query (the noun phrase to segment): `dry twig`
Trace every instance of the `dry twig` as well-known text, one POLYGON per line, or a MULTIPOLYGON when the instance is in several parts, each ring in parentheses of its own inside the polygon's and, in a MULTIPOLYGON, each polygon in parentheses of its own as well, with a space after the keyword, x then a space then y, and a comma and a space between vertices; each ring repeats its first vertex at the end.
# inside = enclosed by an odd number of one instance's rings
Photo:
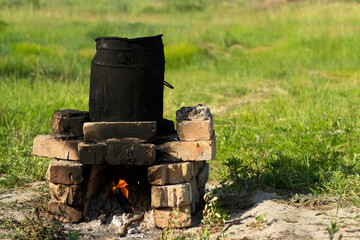
POLYGON ((129 226, 136 222, 141 221, 144 217, 144 213, 145 212, 141 213, 141 215, 134 216, 134 217, 130 219, 127 223, 125 223, 121 230, 117 235, 119 237, 120 237, 124 236, 126 231, 129 226))

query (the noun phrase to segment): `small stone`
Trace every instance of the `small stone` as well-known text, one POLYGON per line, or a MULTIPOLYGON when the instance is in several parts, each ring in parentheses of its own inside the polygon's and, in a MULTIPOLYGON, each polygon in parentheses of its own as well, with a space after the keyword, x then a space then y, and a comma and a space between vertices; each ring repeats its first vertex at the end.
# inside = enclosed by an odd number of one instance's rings
POLYGON ((212 141, 194 141, 190 142, 186 141, 170 141, 156 146, 156 150, 163 153, 162 158, 157 158, 157 161, 200 161, 211 160, 215 158, 216 154, 216 140, 214 135, 212 141))
POLYGON ((54 199, 51 199, 48 204, 48 207, 49 213, 53 214, 56 219, 58 219, 63 222, 68 222, 75 223, 81 221, 81 220, 83 216, 83 206, 70 206, 60 202, 54 199))
POLYGON ((84 134, 84 141, 89 141, 98 142, 114 138, 122 139, 125 138, 136 138, 143 142, 147 142, 151 141, 155 139, 157 130, 156 129, 156 121, 147 121, 145 122, 89 122, 85 123, 83 128, 84 134))
POLYGON ((82 136, 83 134, 83 126, 84 122, 89 122, 90 120, 89 113, 85 111, 80 111, 68 109, 64 110, 58 110, 53 113, 52 120, 52 130, 54 134, 64 134, 76 136, 82 136))
POLYGON ((33 155, 44 157, 61 159, 70 160, 79 160, 78 147, 80 140, 75 139, 64 135, 39 135, 34 139, 33 146, 33 155))
POLYGON ((177 228, 190 227, 191 225, 191 212, 190 205, 186 205, 178 208, 156 208, 154 211, 154 218, 155 226, 159 228, 167 228, 165 227, 177 228))
POLYGON ((128 231, 129 234, 134 234, 138 233, 137 229, 135 228, 130 228, 128 231))
POLYGON ((151 206, 155 208, 166 207, 178 207, 188 205, 191 203, 192 196, 191 191, 191 184, 189 183, 184 183, 182 184, 171 185, 161 186, 152 186, 151 189, 151 206))
POLYGON ((61 184, 78 184, 82 183, 85 177, 86 173, 85 171, 87 170, 83 165, 77 162, 62 160, 58 160, 56 159, 51 161, 46 174, 46 177, 49 182, 61 184))

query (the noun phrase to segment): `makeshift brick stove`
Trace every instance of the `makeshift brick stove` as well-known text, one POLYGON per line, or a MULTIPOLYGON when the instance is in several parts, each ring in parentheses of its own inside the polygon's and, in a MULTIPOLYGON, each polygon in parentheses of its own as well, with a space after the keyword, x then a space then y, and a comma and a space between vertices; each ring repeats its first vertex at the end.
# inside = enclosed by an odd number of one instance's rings
POLYGON ((193 107, 184 107, 176 112, 176 132, 172 121, 165 120, 161 123, 153 121, 107 122, 91 122, 88 112, 72 110, 59 110, 54 112, 52 118, 52 135, 38 135, 33 142, 33 154, 37 156, 55 158, 50 163, 46 176, 50 186, 51 199, 48 206, 51 214, 56 218, 65 222, 79 222, 83 220, 89 210, 90 199, 102 189, 109 187, 108 197, 116 199, 121 208, 126 212, 141 212, 154 208, 154 220, 156 227, 161 228, 167 227, 171 223, 173 227, 186 227, 191 226, 191 213, 195 212, 200 205, 209 173, 209 164, 205 161, 214 159, 216 152, 216 142, 213 127, 213 120, 209 108, 201 105, 193 107))

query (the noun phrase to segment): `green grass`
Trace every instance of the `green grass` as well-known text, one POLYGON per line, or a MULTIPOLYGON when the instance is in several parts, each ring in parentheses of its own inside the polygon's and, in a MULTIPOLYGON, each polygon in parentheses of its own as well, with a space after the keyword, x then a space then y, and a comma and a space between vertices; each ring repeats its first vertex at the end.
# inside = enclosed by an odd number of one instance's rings
POLYGON ((0 0, 0 116, 0 174, 5 174, 0 186, 13 187, 23 182, 44 179, 44 174, 49 160, 31 156, 32 141, 37 134, 51 133, 51 115, 54 110, 69 108, 83 110, 88 110, 88 96, 90 63, 95 51, 94 37, 105 35, 136 37, 163 33, 166 58, 166 80, 175 86, 175 90, 166 90, 164 98, 164 117, 174 120, 175 111, 181 107, 201 103, 210 107, 214 115, 218 150, 216 160, 212 162, 212 172, 225 181, 230 181, 240 187, 244 184, 254 186, 261 185, 298 191, 337 194, 345 192, 347 197, 358 203, 360 133, 359 112, 360 40, 359 21, 360 4, 356 1, 303 1, 280 5, 264 5, 259 1, 226 0, 222 1, 176 1, 172 0, 152 1, 147 0, 135 1, 64 1, 20 0, 14 1, 0 0))

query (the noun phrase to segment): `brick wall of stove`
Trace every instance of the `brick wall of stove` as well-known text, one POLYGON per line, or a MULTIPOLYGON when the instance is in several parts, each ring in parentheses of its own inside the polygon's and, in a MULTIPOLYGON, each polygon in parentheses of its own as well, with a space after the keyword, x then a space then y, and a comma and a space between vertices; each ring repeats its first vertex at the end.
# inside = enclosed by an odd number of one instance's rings
POLYGON ((154 210, 154 221, 156 226, 160 228, 168 227, 169 222, 178 227, 191 226, 191 215, 201 203, 209 173, 209 164, 205 162, 214 158, 216 154, 216 141, 213 128, 213 120, 209 108, 200 105, 193 107, 186 107, 177 111, 177 132, 163 136, 157 136, 156 122, 89 122, 88 113, 74 110, 55 111, 52 119, 54 135, 40 135, 35 138, 33 145, 33 155, 55 158, 51 161, 46 175, 50 185, 51 199, 49 203, 49 212, 62 221, 69 222, 80 222, 87 210, 89 199, 94 194, 104 185, 108 174, 107 168, 113 166, 123 166, 127 165, 148 167, 147 175, 148 181, 151 185, 151 206, 154 210), (175 222, 172 215, 175 209, 179 209, 179 219, 175 222))

